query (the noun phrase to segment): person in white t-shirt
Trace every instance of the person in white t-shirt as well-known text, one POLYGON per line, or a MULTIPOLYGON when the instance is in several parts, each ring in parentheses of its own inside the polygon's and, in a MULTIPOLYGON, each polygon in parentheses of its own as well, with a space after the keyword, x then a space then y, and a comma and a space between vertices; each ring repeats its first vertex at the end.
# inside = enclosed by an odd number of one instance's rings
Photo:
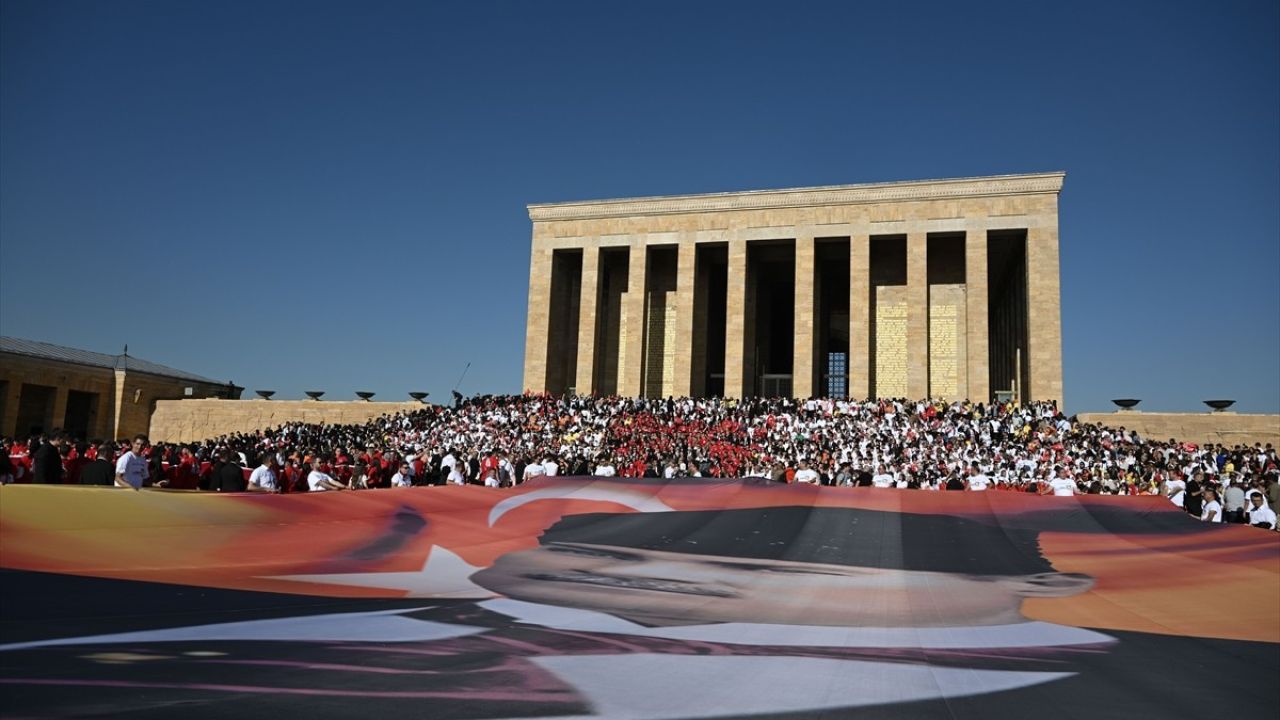
POLYGON ((459 466, 461 464, 457 464, 451 468, 447 476, 447 483, 451 485, 466 485, 466 479, 459 466))
POLYGON ((320 470, 322 463, 318 458, 312 461, 312 469, 308 476, 307 482, 310 491, 315 492, 334 490, 344 490, 348 489, 347 487, 328 474, 320 470))
POLYGON ((872 481, 873 486, 877 488, 890 488, 894 486, 895 482, 894 476, 890 473, 886 471, 884 466, 877 467, 877 474, 873 476, 872 481))
POLYGON ((1186 483, 1179 477, 1174 476, 1165 482, 1164 493, 1170 500, 1173 504, 1180 508, 1184 506, 1186 483))
POLYGON ((409 463, 405 462, 400 464, 399 471, 391 477, 391 487, 411 487, 413 477, 411 471, 411 467, 409 463))
POLYGON ((1206 522, 1220 523, 1223 522, 1223 515, 1222 506, 1217 497, 1217 491, 1211 488, 1206 488, 1203 492, 1203 496, 1204 500, 1200 520, 1206 522))
POLYGON ((523 481, 527 482, 533 479, 546 476, 546 468, 544 464, 539 462, 531 462, 524 468, 523 475, 523 481))
POLYGON ((615 477, 617 474, 616 468, 606 459, 605 459, 596 465, 593 475, 597 477, 615 477))
POLYGON ((808 462, 801 462, 794 476, 794 482, 798 484, 817 484, 819 481, 819 474, 809 466, 808 462))
POLYGON ((1248 510, 1248 524, 1266 529, 1276 529, 1277 521, 1277 517, 1275 513, 1267 504, 1264 497, 1261 493, 1250 494, 1250 506, 1248 510))
POLYGON ((1058 470, 1055 469, 1051 478, 1047 484, 1049 494, 1056 496, 1072 496, 1077 494, 1078 489, 1076 483, 1068 477, 1060 475, 1058 470))
POLYGON ((544 470, 544 474, 548 477, 553 477, 557 476, 559 467, 553 456, 548 455, 544 459, 542 463, 544 470))
POLYGON ((968 484, 968 489, 972 491, 984 491, 988 490, 991 484, 991 479, 985 474, 980 471, 978 473, 970 477, 968 484))
POLYGON ((149 468, 143 453, 149 442, 147 436, 139 434, 133 438, 130 450, 123 454, 116 463, 115 476, 115 486, 131 488, 138 491, 149 477, 149 468))

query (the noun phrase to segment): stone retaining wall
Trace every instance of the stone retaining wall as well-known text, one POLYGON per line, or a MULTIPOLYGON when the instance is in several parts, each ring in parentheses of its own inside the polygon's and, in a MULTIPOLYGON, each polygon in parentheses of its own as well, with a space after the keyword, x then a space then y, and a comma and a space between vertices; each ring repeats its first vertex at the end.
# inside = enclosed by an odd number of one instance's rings
POLYGON ((339 424, 363 423, 384 415, 424 408, 423 404, 414 402, 318 401, 193 399, 189 400, 163 400, 158 402, 150 423, 150 439, 154 442, 191 442, 233 433, 250 432, 292 422, 339 424))
POLYGON ((1228 412, 1214 413, 1169 413, 1130 411, 1105 413, 1082 413, 1078 415, 1079 421, 1135 430, 1145 439, 1164 440, 1171 438, 1199 444, 1218 443, 1228 446, 1240 444, 1269 443, 1280 448, 1280 415, 1237 414, 1228 412))

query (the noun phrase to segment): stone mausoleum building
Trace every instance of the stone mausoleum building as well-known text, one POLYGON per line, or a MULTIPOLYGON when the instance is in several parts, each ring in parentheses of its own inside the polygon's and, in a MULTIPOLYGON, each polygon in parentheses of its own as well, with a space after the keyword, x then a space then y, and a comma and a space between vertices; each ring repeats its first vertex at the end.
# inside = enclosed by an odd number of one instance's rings
POLYGON ((524 386, 534 392, 659 396, 930 397, 989 401, 999 392, 1014 391, 1021 400, 1063 400, 1058 235, 1058 200, 1064 173, 1033 174, 528 205, 533 225, 524 386))
POLYGON ((11 337, 0 337, 0 435, 25 439, 28 435, 60 428, 81 439, 117 439, 148 431, 153 412, 159 400, 192 398, 239 398, 243 388, 123 354, 113 355, 11 337))

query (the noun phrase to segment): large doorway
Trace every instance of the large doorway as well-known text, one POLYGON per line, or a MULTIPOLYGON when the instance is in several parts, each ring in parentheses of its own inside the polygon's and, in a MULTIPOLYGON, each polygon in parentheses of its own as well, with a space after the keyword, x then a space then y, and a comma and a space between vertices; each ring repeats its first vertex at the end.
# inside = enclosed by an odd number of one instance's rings
POLYGON ((1007 231, 988 231, 988 315, 990 386, 992 394, 1005 393, 1025 396, 1029 381, 1027 275, 1026 230, 1011 230, 1007 231))
POLYGON ((725 387, 725 351, 726 347, 728 246, 722 244, 698 244, 696 254, 695 298, 692 349, 693 379, 690 393, 696 397, 723 397, 725 387))
POLYGON ((53 409, 56 387, 23 383, 18 406, 18 415, 15 432, 19 438, 52 431, 53 409))
POLYGON ((90 428, 94 428, 97 415, 99 400, 99 394, 73 390, 68 392, 65 416, 62 428, 74 437, 83 440, 89 440, 90 428))
POLYGON ((613 395, 618 393, 623 356, 623 327, 625 319, 625 301, 629 279, 629 248, 625 247, 601 248, 599 256, 598 299, 596 322, 594 369, 594 392, 603 395, 613 395))
POLYGON ((745 325, 747 329, 745 391, 746 396, 783 397, 792 395, 792 375, 794 358, 795 272, 795 244, 793 239, 749 242, 747 257, 747 303, 745 325))
POLYGON ((815 328, 818 371, 815 375, 814 395, 842 398, 849 396, 849 368, 850 242, 848 238, 818 239, 815 246, 815 278, 816 286, 815 328))
POLYGON ((646 276, 645 300, 646 304, 643 331, 643 357, 641 395, 654 398, 674 396, 676 344, 688 341, 677 337, 677 273, 678 255, 676 247, 658 246, 646 248, 646 276))
POLYGON ((546 390, 556 395, 574 391, 576 376, 582 268, 583 256, 581 250, 555 250, 552 259, 549 318, 546 366, 546 390))

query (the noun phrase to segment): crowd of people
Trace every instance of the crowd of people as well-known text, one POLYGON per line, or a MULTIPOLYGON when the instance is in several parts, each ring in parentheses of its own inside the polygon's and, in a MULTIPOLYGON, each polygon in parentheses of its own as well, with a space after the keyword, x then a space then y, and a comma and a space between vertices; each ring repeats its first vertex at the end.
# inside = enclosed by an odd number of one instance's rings
POLYGON ((0 481, 164 486, 191 490, 291 492, 470 483, 506 488, 542 475, 649 477, 758 477, 778 482, 902 489, 1036 492, 1050 494, 1162 494, 1191 514, 1211 522, 1244 522, 1275 528, 1280 502, 1280 461, 1272 445, 1226 447, 1140 437, 1130 430, 1076 422, 1050 403, 992 404, 935 401, 753 398, 742 400, 521 395, 472 397, 451 406, 431 406, 357 425, 292 424, 192 443, 148 443, 144 436, 118 442, 84 441, 55 432, 20 442, 5 438, 0 460, 0 481))

